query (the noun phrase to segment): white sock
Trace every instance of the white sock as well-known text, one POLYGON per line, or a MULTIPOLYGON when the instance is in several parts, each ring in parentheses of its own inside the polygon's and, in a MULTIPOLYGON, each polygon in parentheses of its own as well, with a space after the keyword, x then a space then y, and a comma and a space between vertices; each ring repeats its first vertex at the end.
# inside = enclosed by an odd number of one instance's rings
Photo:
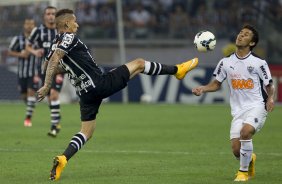
POLYGON ((252 140, 240 140, 241 144, 240 155, 240 169, 238 170, 243 171, 248 171, 249 163, 250 163, 253 151, 253 145, 252 140))

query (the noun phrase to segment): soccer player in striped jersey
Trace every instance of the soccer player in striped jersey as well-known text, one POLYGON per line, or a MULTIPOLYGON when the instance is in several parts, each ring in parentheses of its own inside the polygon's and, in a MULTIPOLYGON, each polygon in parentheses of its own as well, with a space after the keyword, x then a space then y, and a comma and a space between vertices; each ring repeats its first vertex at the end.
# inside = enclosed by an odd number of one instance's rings
POLYGON ((36 102, 35 93, 39 86, 40 79, 38 74, 37 65, 38 62, 36 57, 30 54, 26 49, 26 43, 27 39, 35 25, 35 21, 30 18, 26 18, 23 25, 23 33, 13 38, 10 44, 8 54, 14 57, 18 57, 18 80, 20 92, 22 97, 26 104, 26 116, 24 122, 24 126, 29 127, 33 126, 31 121, 36 102))
MULTIPOLYGON (((33 29, 31 34, 29 38, 29 42, 27 48, 31 53, 40 59, 39 68, 41 75, 42 81, 44 81, 44 70, 42 70, 44 64, 45 58, 47 54, 52 41, 55 37, 57 33, 55 22, 55 18, 56 8, 51 6, 47 6, 44 11, 44 23, 37 27, 33 29), (35 49, 30 46, 36 45, 39 46, 35 49)), ((48 133, 49 136, 56 137, 59 132, 61 127, 60 124, 61 115, 60 114, 60 108, 59 93, 63 85, 63 80, 64 76, 61 74, 57 74, 59 75, 54 76, 54 81, 50 92, 48 96, 49 106, 51 113, 51 127, 48 133)))
POLYGON ((184 78, 187 72, 197 67, 198 61, 197 57, 191 60, 175 66, 162 64, 145 60, 141 58, 136 59, 109 72, 104 74, 102 72, 91 55, 89 50, 87 47, 76 35, 78 27, 75 16, 72 10, 66 9, 62 9, 56 13, 56 24, 59 33, 52 44, 51 49, 47 57, 48 63, 44 85, 37 93, 38 101, 41 101, 48 93, 52 84, 52 78, 56 73, 67 72, 70 82, 75 87, 76 92, 80 99, 81 127, 81 130, 73 136, 69 144, 63 154, 55 157, 54 160, 50 175, 50 180, 58 180, 68 160, 91 138, 96 126, 96 116, 103 99, 119 91, 125 87, 131 78, 140 73, 151 75, 175 75, 176 78, 180 80, 184 78))
POLYGON ((263 126, 267 117, 267 113, 272 111, 274 107, 274 87, 270 71, 267 62, 254 54, 252 50, 257 44, 259 40, 259 36, 257 31, 252 25, 245 25, 241 30, 237 36, 236 43, 236 52, 227 57, 222 59, 218 64, 214 72, 214 79, 209 84, 192 89, 192 91, 195 95, 199 96, 207 92, 213 92, 219 90, 221 85, 224 80, 227 80, 230 91, 230 99, 231 113, 233 117, 230 130, 230 138, 234 156, 240 161, 240 168, 234 181, 247 181, 255 175, 255 166, 256 156, 253 152, 253 144, 252 139, 254 134, 258 132, 263 126))

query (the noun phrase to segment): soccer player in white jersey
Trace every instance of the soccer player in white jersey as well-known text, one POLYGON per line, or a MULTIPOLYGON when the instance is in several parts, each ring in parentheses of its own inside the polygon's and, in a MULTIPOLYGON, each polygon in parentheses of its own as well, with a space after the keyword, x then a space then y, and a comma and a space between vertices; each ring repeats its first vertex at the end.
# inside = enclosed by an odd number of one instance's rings
POLYGON ((219 90, 223 81, 226 79, 230 89, 230 99, 231 113, 233 117, 230 130, 230 137, 232 146, 232 150, 235 157, 240 160, 240 168, 234 181, 246 181, 250 178, 254 177, 255 173, 255 164, 256 156, 253 152, 253 145, 252 138, 254 134, 260 130, 263 126, 267 116, 267 113, 272 111, 274 107, 274 88, 270 71, 268 65, 265 60, 261 59, 254 54, 252 50, 257 44, 259 40, 258 32, 255 28, 249 25, 245 25, 241 30, 237 36, 236 43, 236 52, 227 57, 223 58, 218 64, 214 72, 214 79, 209 84, 192 89, 193 94, 199 96, 207 92, 213 92, 219 90))

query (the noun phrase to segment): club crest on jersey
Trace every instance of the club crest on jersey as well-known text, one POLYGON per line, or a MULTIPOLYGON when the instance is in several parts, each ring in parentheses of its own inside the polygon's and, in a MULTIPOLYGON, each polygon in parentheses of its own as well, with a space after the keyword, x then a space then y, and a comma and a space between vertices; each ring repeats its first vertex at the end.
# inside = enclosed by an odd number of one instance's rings
POLYGON ((254 69, 254 67, 252 66, 248 66, 247 69, 249 73, 252 73, 254 69))

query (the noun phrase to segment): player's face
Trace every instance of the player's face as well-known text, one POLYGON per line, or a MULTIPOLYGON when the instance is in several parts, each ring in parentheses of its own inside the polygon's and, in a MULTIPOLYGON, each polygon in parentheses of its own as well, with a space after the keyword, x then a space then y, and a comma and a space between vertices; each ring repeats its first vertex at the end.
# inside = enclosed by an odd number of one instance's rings
POLYGON ((251 30, 244 28, 244 30, 243 28, 237 36, 236 43, 237 48, 238 47, 247 47, 252 45, 253 44, 255 43, 253 41, 252 43, 253 33, 251 30))
POLYGON ((32 19, 26 19, 24 23, 24 31, 30 34, 33 29, 35 26, 35 21, 32 19))
POLYGON ((44 23, 47 24, 53 24, 55 23, 55 19, 56 9, 52 8, 48 8, 50 9, 46 9, 44 15, 44 23))
POLYGON ((77 32, 79 26, 77 22, 76 21, 76 16, 75 15, 71 15, 71 16, 69 20, 67 26, 68 24, 68 32, 75 33, 77 32))

